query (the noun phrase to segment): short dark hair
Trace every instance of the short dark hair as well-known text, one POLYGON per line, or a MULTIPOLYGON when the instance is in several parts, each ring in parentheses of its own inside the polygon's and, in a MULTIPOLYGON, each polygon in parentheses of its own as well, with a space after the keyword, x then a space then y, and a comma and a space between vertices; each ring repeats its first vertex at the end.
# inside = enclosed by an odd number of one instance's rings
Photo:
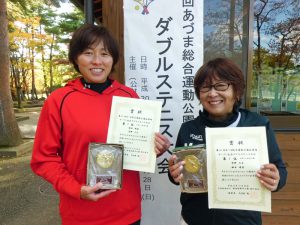
POLYGON ((244 93, 245 86, 245 82, 243 74, 241 70, 232 60, 225 58, 216 58, 209 61, 200 67, 200 68, 196 73, 194 80, 194 87, 196 94, 197 98, 200 99, 200 88, 204 85, 212 85, 212 80, 217 78, 229 82, 232 86, 235 94, 238 101, 240 101, 236 103, 240 104, 241 99, 244 93))
POLYGON ((111 55, 113 59, 112 72, 114 69, 114 65, 118 62, 119 56, 119 51, 118 46, 116 41, 110 33, 106 27, 90 24, 85 24, 80 27, 73 33, 72 38, 69 44, 69 52, 68 56, 69 60, 73 65, 76 71, 80 72, 78 66, 76 62, 77 57, 85 50, 90 47, 97 45, 101 42, 103 42, 104 47, 111 55))

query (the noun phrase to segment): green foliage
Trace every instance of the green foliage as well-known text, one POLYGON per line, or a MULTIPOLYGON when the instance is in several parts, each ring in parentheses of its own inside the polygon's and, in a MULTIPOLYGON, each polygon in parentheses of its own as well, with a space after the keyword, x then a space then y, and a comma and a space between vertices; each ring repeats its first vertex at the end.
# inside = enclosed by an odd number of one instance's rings
POLYGON ((82 12, 77 9, 72 13, 66 14, 68 13, 63 13, 61 16, 62 19, 61 19, 59 23, 59 27, 61 28, 61 33, 62 35, 61 42, 65 43, 69 43, 70 39, 70 33, 72 33, 74 31, 84 23, 84 18, 82 12))
POLYGON ((58 6, 61 1, 45 0, 8 0, 8 10, 10 46, 11 70, 11 86, 13 90, 18 90, 17 85, 23 94, 22 99, 30 98, 30 91, 34 89, 36 84, 39 93, 44 92, 48 95, 50 91, 62 85, 67 80, 75 76, 74 71, 69 64, 67 57, 67 43, 69 42, 72 32, 84 22, 84 17, 81 11, 75 8, 68 13, 59 14, 58 9, 54 6, 58 6))

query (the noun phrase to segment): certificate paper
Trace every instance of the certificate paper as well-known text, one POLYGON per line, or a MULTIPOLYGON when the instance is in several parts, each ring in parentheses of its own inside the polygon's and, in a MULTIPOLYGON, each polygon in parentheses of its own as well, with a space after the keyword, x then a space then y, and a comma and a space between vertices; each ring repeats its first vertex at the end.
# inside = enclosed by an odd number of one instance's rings
POLYGON ((268 153, 265 127, 228 127, 224 128, 206 128, 207 165, 208 183, 209 208, 238 209, 271 212, 271 192, 261 185, 255 174, 262 164, 268 164, 268 153))
POLYGON ((140 171, 154 173, 156 165, 156 156, 154 142, 155 132, 159 131, 162 103, 158 101, 154 101, 121 97, 114 96, 113 98, 110 119, 107 141, 109 143, 124 144, 124 160, 123 167, 124 169, 140 171))

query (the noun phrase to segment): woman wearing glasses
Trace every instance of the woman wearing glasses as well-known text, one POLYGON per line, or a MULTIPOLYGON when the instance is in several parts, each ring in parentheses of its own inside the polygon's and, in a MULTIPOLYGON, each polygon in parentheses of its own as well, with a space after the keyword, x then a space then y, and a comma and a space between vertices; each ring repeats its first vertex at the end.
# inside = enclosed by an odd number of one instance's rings
MULTIPOLYGON (((270 164, 263 165, 261 169, 257 171, 256 175, 262 185, 271 191, 277 191, 285 185, 287 176, 286 168, 283 162, 279 148, 276 141, 274 133, 267 118, 244 109, 240 108, 242 96, 244 92, 245 85, 243 73, 231 60, 223 58, 216 58, 203 65, 197 72, 194 81, 195 94, 204 108, 196 119, 182 124, 177 138, 176 147, 205 144, 205 127, 236 127, 265 126, 266 128, 270 164)), ((256 211, 217 209, 208 209, 208 193, 193 194, 187 193, 181 193, 180 201, 182 205, 182 219, 181 224, 198 225, 261 225, 261 213, 256 211)), ((172 183, 178 184, 183 176, 182 171, 185 161, 175 162, 177 158, 173 155, 169 161, 169 177, 172 183)))

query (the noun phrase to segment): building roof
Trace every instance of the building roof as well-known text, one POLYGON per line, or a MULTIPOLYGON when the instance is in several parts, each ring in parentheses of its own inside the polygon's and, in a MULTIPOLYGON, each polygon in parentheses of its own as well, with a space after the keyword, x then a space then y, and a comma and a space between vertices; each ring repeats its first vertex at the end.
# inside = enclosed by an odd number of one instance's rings
MULTIPOLYGON (((93 13, 95 20, 96 21, 101 23, 102 21, 102 0, 93 0, 93 13)), ((84 0, 70 0, 74 5, 83 10, 84 10, 84 0)))

